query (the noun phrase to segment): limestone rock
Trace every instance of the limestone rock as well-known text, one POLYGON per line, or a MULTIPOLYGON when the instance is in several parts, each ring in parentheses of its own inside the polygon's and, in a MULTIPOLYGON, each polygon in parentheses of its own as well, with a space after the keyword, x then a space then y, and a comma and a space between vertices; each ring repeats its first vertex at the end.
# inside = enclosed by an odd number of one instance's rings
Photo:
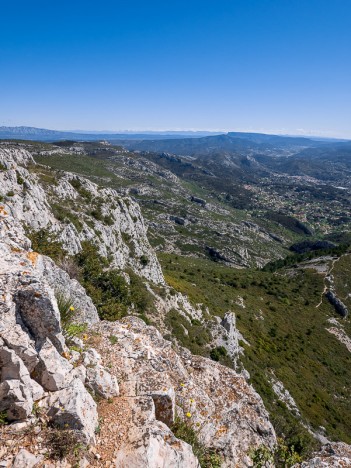
POLYGON ((346 306, 336 295, 333 291, 329 290, 325 294, 326 297, 330 303, 334 306, 335 310, 340 316, 344 318, 348 316, 348 310, 346 306))
POLYGON ((76 321, 84 322, 88 324, 92 324, 98 322, 99 320, 97 311, 91 299, 86 293, 83 287, 78 282, 76 279, 71 279, 66 272, 56 266, 54 262, 49 257, 42 257, 42 261, 38 267, 40 268, 42 275, 53 290, 64 294, 68 298, 72 298, 74 306, 77 312, 75 319, 76 321))
POLYGON ((80 379, 83 384, 87 383, 86 382, 87 376, 87 369, 82 365, 78 365, 78 366, 73 368, 73 369, 70 373, 70 379, 72 380, 77 378, 80 379))
POLYGON ((94 391, 98 395, 104 398, 110 398, 119 395, 119 390, 118 385, 116 377, 111 376, 102 366, 98 364, 94 367, 88 367, 86 373, 86 383, 87 387, 94 391))
POLYGON ((132 424, 128 429, 127 435, 124 440, 122 447, 118 450, 117 455, 114 461, 116 468, 196 468, 200 467, 198 461, 194 455, 190 446, 184 442, 174 437, 166 425, 161 422, 155 420, 155 413, 153 401, 151 397, 139 397, 128 402, 132 406, 133 418, 132 424))
POLYGON ((26 388, 31 396, 31 400, 35 401, 41 398, 44 392, 43 389, 36 381, 32 380, 27 369, 21 359, 17 356, 13 350, 11 350, 5 346, 0 344, 0 381, 2 382, 14 380, 19 380, 26 388))
POLYGON ((9 144, 0 146, 0 162, 8 169, 0 172, 0 185, 5 193, 14 192, 14 196, 8 197, 6 201, 10 214, 32 229, 37 230, 44 228, 56 233, 69 254, 77 254, 81 249, 81 242, 87 240, 93 242, 96 238, 96 232, 99 231, 99 242, 97 246, 101 254, 106 257, 111 253, 112 257, 111 266, 121 269, 129 266, 138 274, 155 283, 164 284, 163 274, 155 253, 151 247, 146 235, 146 227, 142 218, 139 205, 129 197, 121 197, 115 190, 108 188, 101 189, 95 184, 86 179, 67 173, 60 173, 56 180, 56 185, 49 190, 43 187, 38 176, 29 172, 25 167, 29 164, 35 164, 31 154, 21 147, 9 144), (51 204, 61 204, 66 201, 75 200, 80 197, 82 192, 92 200, 103 200, 102 205, 98 207, 101 220, 91 216, 91 205, 82 220, 82 228, 79 233, 77 229, 71 222, 57 220, 51 208, 51 204), (25 182, 21 185, 17 184, 17 170, 25 182), (108 222, 103 221, 107 218, 108 222))
POLYGON ((151 392, 151 396, 154 402, 155 408, 156 419, 164 423, 170 428, 175 421, 175 408, 176 404, 175 399, 175 393, 173 387, 168 388, 170 389, 164 389, 164 391, 159 391, 151 392))
POLYGON ((30 390, 19 380, 6 380, 0 384, 0 412, 5 411, 8 419, 11 421, 22 420, 27 418, 32 413, 33 401, 30 390))
POLYGON ((42 386, 49 391, 56 391, 66 387, 70 381, 70 373, 74 367, 65 358, 60 355, 49 339, 47 339, 43 345, 39 353, 39 363, 35 369, 35 373, 42 386))
POLYGON ((18 290, 15 300, 21 317, 25 325, 36 340, 36 345, 41 346, 48 337, 60 352, 65 352, 64 341, 61 331, 60 322, 60 317, 55 297, 53 291, 41 283, 40 283, 18 290))
POLYGON ((345 443, 339 442, 337 443, 328 443, 322 447, 319 453, 316 453, 311 459, 293 467, 294 468, 332 468, 330 467, 338 468, 342 468, 351 466, 351 446, 345 443))
POLYGON ((11 329, 7 329, 5 333, 0 333, 0 335, 3 339, 5 343, 9 348, 14 350, 18 356, 22 359, 29 372, 32 372, 39 361, 35 348, 35 344, 33 340, 31 340, 28 334, 24 332, 20 325, 16 324, 11 329))
POLYGON ((39 463, 44 459, 43 455, 36 456, 29 452, 25 449, 21 449, 16 456, 13 462, 12 468, 32 468, 39 465, 39 463))
POLYGON ((66 388, 53 393, 43 401, 43 406, 48 408, 48 415, 53 423, 61 427, 68 427, 71 429, 81 431, 87 443, 90 443, 94 441, 95 430, 98 425, 98 417, 96 404, 84 386, 80 379, 74 379, 70 385, 66 388))
POLYGON ((93 367, 98 365, 101 364, 101 357, 98 352, 94 349, 93 348, 89 348, 82 353, 83 363, 86 367, 93 367))

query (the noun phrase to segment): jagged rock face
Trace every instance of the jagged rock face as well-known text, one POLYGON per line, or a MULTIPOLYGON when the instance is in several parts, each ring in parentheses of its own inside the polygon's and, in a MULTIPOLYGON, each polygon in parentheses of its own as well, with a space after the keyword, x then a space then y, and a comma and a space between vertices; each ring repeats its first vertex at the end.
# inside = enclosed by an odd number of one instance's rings
MULTIPOLYGON (((118 396, 119 390, 116 376, 111 374, 102 364, 100 355, 93 349, 86 349, 82 341, 76 339, 77 347, 85 349, 81 355, 76 351, 69 353, 62 331, 59 313, 53 287, 59 287, 70 294, 80 312, 79 319, 91 325, 98 321, 96 310, 80 285, 61 270, 49 259, 33 252, 21 226, 3 207, 0 216, 0 412, 5 412, 10 422, 27 421, 31 420, 34 402, 56 427, 69 428, 79 433, 83 441, 88 444, 94 443, 98 424, 97 406, 87 388, 100 397, 110 399, 118 396)), ((154 401, 158 398, 155 393, 154 398, 145 396, 138 413, 134 415, 134 429, 128 433, 125 443, 115 460, 115 466, 126 467, 159 467, 161 462, 168 467, 198 467, 198 462, 189 445, 175 437, 164 423, 156 419, 174 415, 174 400, 171 400, 171 412, 165 404, 163 413, 156 413, 154 401)), ((7 454, 6 463, 14 462, 16 466, 30 466, 43 458, 23 450, 18 452, 15 458, 4 450, 0 455, 7 454)))
POLYGON ((69 427, 75 430, 81 431, 87 443, 95 442, 95 430, 98 425, 98 418, 96 404, 91 396, 87 391, 80 379, 74 379, 70 385, 56 392, 51 393, 46 399, 41 402, 43 407, 48 409, 47 413, 54 424, 62 428, 69 427))
MULTIPOLYGON (((48 259, 32 252, 29 248, 30 244, 18 222, 2 208, 0 216, 0 377, 0 412, 4 411, 10 421, 24 420, 31 417, 34 402, 38 402, 45 407, 45 402, 51 405, 47 407, 50 418, 58 424, 63 421, 71 427, 81 432, 85 440, 93 441, 97 418, 96 404, 84 386, 82 380, 94 387, 96 375, 87 376, 84 366, 74 367, 68 360, 69 355, 62 332, 59 312, 54 292, 47 280, 47 275, 55 285, 55 274, 60 280, 62 286, 73 293, 77 289, 76 303, 81 302, 88 311, 87 315, 81 310, 80 318, 87 323, 93 323, 99 320, 95 308, 85 294, 84 289, 69 278, 67 274, 61 271, 48 259), (54 411, 56 401, 63 401, 65 396, 68 402, 64 410, 54 411)), ((104 387, 107 371, 102 368, 103 374, 99 376, 99 385, 104 387)))
POLYGON ((165 424, 155 419, 155 407, 152 398, 144 396, 133 399, 125 399, 124 404, 124 410, 131 415, 127 432, 114 460, 114 466, 117 468, 156 468, 161 467, 166 468, 199 468, 199 463, 194 455, 190 446, 184 442, 176 438, 165 424))
MULTIPOLYGON (((22 227, 6 210, 0 203, 0 271, 5 272, 0 277, 0 333, 5 328, 10 330, 12 336, 15 332, 13 327, 18 323, 29 330, 35 339, 42 344, 48 336, 61 353, 64 347, 59 320, 59 314, 54 294, 55 290, 71 296, 74 301, 77 310, 81 311, 80 320, 89 323, 98 322, 98 315, 96 309, 91 300, 76 280, 71 280, 68 274, 59 269, 51 260, 30 250, 30 242, 25 235, 22 227)), ((17 341, 19 347, 22 338, 14 336, 13 340, 17 341)), ((20 330, 17 326, 17 332, 21 334, 20 330)), ((5 335, 5 340, 10 338, 5 335)))
POLYGON ((130 404, 137 404, 139 398, 147 396, 153 399, 157 415, 167 408, 168 422, 171 426, 172 418, 171 405, 165 406, 165 402, 173 399, 178 415, 189 421, 199 432, 199 439, 207 446, 216 449, 224 456, 224 467, 241 466, 250 466, 251 462, 248 456, 250 450, 263 444, 271 446, 275 443, 275 434, 261 399, 243 377, 232 370, 203 357, 191 355, 189 351, 183 349, 179 355, 173 349, 170 342, 164 340, 155 328, 147 326, 141 320, 130 317, 118 322, 101 322, 93 327, 102 337, 97 347, 105 362, 111 362, 111 373, 116 375, 119 382, 121 398, 128 397, 130 404), (117 342, 112 347, 109 339, 111 335, 115 336, 117 342))
POLYGON ((329 443, 322 447, 322 450, 311 459, 298 465, 301 468, 325 468, 329 467, 339 468, 343 468, 351 466, 351 446, 344 443, 338 442, 340 443, 329 443))
POLYGON ((327 291, 325 295, 329 302, 334 306, 335 310, 341 317, 346 318, 348 315, 348 310, 344 303, 339 299, 333 291, 329 290, 330 291, 327 291))
POLYGON ((0 170, 0 188, 7 208, 15 218, 35 230, 44 228, 57 233, 65 248, 71 254, 77 254, 81 249, 81 242, 86 240, 95 242, 102 256, 111 257, 111 267, 123 269, 129 266, 138 274, 156 283, 164 283, 162 271, 155 254, 148 241, 146 234, 146 229, 138 204, 128 197, 121 198, 113 189, 101 189, 95 184, 81 177, 68 173, 60 173, 50 188, 44 189, 38 176, 29 172, 26 167, 36 165, 29 152, 19 147, 1 147, 0 149, 0 163, 7 170, 0 170), (52 206, 71 206, 71 211, 79 221, 80 228, 78 233, 77 227, 67 220, 61 221, 56 218, 52 206))
POLYGON ((220 317, 216 317, 217 319, 217 323, 212 325, 211 332, 216 346, 220 346, 225 348, 233 363, 235 370, 238 366, 239 362, 239 357, 243 350, 239 344, 239 340, 244 340, 241 334, 236 326, 236 315, 232 312, 227 312, 221 320, 220 317))

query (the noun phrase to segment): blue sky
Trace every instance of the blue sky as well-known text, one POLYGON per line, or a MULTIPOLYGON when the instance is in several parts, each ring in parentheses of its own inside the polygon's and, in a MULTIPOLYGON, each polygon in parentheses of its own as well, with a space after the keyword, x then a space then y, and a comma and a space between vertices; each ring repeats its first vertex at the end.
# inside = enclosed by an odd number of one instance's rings
POLYGON ((119 130, 130 129, 141 130, 194 129, 259 131, 271 133, 308 134, 351 137, 351 0, 287 0, 151 1, 52 1, 21 1, 1 3, 0 54, 0 125, 26 125, 56 129, 119 130))

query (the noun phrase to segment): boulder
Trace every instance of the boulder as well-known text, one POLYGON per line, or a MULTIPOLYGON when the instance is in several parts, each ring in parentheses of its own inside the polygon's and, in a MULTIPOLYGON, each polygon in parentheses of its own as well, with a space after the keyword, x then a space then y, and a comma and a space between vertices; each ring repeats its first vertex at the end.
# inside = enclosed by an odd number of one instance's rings
POLYGON ((101 364, 101 357, 98 352, 94 349, 90 348, 88 349, 82 353, 83 364, 87 367, 92 367, 101 364))
POLYGON ((39 353, 39 363, 35 370, 35 374, 38 380, 45 389, 49 391, 56 391, 67 387, 71 380, 70 373, 73 369, 73 366, 65 358, 60 355, 49 339, 47 339, 43 345, 39 353))
POLYGON ((330 303, 330 304, 334 306, 335 310, 341 317, 346 318, 348 315, 348 309, 344 303, 337 297, 335 293, 329 290, 325 294, 326 297, 330 303))
POLYGON ((34 341, 30 339, 29 335, 23 330, 18 323, 11 328, 0 334, 4 341, 7 346, 15 351, 25 365, 29 372, 32 372, 38 363, 39 361, 35 347, 34 341))
POLYGON ((42 283, 32 284, 27 287, 18 290, 15 299, 17 310, 24 324, 35 339, 36 347, 41 347, 48 337, 60 353, 65 351, 64 339, 61 332, 60 320, 60 316, 56 300, 52 289, 42 283))
POLYGON ((16 456, 13 462, 12 468, 32 468, 39 465, 39 464, 44 458, 43 454, 38 456, 34 455, 25 449, 21 449, 16 456))
POLYGON ((44 391, 42 387, 35 381, 31 378, 29 373, 27 369, 21 359, 16 355, 14 351, 10 349, 5 346, 0 346, 0 366, 1 364, 0 373, 0 381, 2 382, 14 380, 19 380, 27 389, 31 396, 32 400, 36 400, 40 399, 43 395, 44 391))
POLYGON ((102 366, 98 364, 94 367, 88 367, 86 371, 86 386, 95 392, 98 395, 104 398, 109 398, 113 397, 118 396, 119 390, 117 380, 115 376, 111 376, 111 374, 105 370, 102 366))
POLYGON ((81 432, 86 443, 93 443, 95 436, 95 431, 98 424, 98 417, 96 404, 80 379, 74 379, 68 387, 53 393, 42 402, 42 406, 48 408, 48 415, 52 422, 60 427, 67 427, 81 432))
POLYGON ((43 257, 40 267, 42 269, 42 273, 50 287, 57 291, 62 291, 68 297, 72 298, 76 312, 75 320, 91 324, 95 323, 99 321, 97 310, 89 296, 87 296, 85 289, 80 285, 76 279, 71 279, 67 273, 57 266, 55 264, 49 257, 43 257))
POLYGON ((30 390, 20 380, 16 380, 6 380, 0 384, 0 412, 5 412, 9 421, 23 420, 31 415, 33 404, 32 396, 30 390))
POLYGON ((128 426, 128 430, 122 444, 117 453, 114 463, 116 468, 139 468, 143 467, 154 468, 199 468, 199 463, 192 450, 191 446, 175 437, 169 429, 164 423, 155 420, 155 409, 152 397, 139 397, 128 401, 132 408, 132 420, 128 426))

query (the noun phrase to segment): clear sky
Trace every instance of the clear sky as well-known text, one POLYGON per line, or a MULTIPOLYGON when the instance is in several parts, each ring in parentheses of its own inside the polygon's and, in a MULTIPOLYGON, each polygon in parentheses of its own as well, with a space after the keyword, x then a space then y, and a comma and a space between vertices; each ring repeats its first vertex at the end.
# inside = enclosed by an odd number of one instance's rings
POLYGON ((193 129, 259 131, 271 133, 310 134, 351 137, 351 0, 292 0, 140 1, 21 0, 0 2, 0 125, 25 125, 56 129, 117 130, 131 129, 142 130, 193 129))

